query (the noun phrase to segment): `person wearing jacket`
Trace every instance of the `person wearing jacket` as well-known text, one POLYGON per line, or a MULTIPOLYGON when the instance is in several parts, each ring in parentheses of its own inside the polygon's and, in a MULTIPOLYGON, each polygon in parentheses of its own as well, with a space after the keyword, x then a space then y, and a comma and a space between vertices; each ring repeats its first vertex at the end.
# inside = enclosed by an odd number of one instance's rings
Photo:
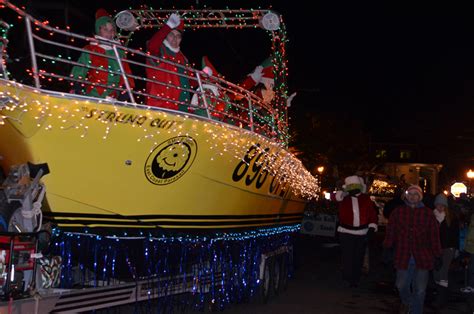
POLYGON ((410 185, 406 191, 405 204, 398 207, 391 213, 387 226, 383 247, 387 249, 391 248, 395 248, 394 261, 394 266, 396 270, 396 286, 398 290, 401 301, 399 313, 423 314, 423 310, 427 284, 429 277, 429 272, 435 267, 435 259, 438 269, 441 259, 442 252, 439 234, 439 225, 432 210, 424 205, 421 201, 423 197, 423 193, 420 187, 416 185, 410 185))
POLYGON ((193 74, 184 67, 189 66, 188 60, 181 50, 181 46, 182 34, 184 30, 184 23, 178 14, 172 13, 165 24, 156 32, 147 44, 148 51, 151 56, 158 57, 167 61, 160 61, 150 58, 146 61, 151 67, 146 69, 147 80, 153 80, 146 83, 146 93, 155 97, 147 97, 146 104, 152 106, 184 111, 187 111, 188 104, 190 96, 190 89, 197 85, 188 78, 193 74))
POLYGON ((376 205, 365 192, 365 185, 362 178, 357 176, 350 176, 345 178, 344 191, 339 191, 336 195, 336 199, 339 203, 338 210, 339 225, 337 229, 341 246, 342 260, 342 270, 343 280, 347 281, 350 287, 357 287, 360 280, 364 256, 366 249, 368 236, 377 230, 377 209, 376 205))
POLYGON ((468 279, 467 286, 460 289, 462 293, 470 293, 468 294, 474 293, 474 214, 471 214, 467 232, 465 240, 464 251, 470 255, 468 257, 469 261, 467 265, 468 279))
MULTIPOLYGON (((83 52, 80 56, 77 62, 82 65, 74 66, 70 76, 82 83, 74 82, 72 92, 76 94, 82 94, 94 97, 103 98, 109 97, 121 100, 129 100, 127 92, 118 90, 124 88, 124 81, 119 64, 116 60, 115 53, 112 46, 108 42, 115 42, 116 30, 111 16, 103 9, 99 9, 96 13, 95 29, 96 33, 95 38, 101 40, 106 40, 107 42, 92 42, 83 48, 88 52, 83 52)), ((128 76, 132 74, 128 63, 124 61, 126 56, 123 50, 119 50, 119 54, 122 61, 122 66, 126 74, 130 88, 134 88, 134 79, 128 76)), ((118 41, 116 45, 121 45, 118 41)))
POLYGON ((457 218, 448 205, 448 199, 443 193, 436 195, 434 202, 435 208, 433 212, 440 225, 439 228, 440 239, 442 250, 442 266, 440 270, 435 270, 433 274, 437 290, 437 298, 433 304, 437 307, 443 307, 446 303, 448 288, 448 274, 450 266, 456 252, 459 248, 459 223, 457 218))

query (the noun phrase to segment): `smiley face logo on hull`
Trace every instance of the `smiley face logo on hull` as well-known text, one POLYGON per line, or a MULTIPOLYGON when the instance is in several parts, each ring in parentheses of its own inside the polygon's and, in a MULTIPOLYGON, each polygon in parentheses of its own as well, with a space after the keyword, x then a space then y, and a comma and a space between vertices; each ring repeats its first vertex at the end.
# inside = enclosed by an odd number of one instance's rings
POLYGON ((195 140, 188 136, 179 136, 170 139, 158 145, 148 157, 145 166, 145 175, 150 182, 157 185, 165 185, 174 182, 182 177, 191 166, 196 156, 197 150, 197 144, 195 140))

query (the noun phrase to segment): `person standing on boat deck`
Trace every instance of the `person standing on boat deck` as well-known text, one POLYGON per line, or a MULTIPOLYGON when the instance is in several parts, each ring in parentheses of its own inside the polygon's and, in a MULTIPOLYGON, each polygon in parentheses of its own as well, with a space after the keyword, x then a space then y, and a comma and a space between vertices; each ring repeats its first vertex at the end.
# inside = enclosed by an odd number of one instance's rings
POLYGON ((437 220, 440 224, 439 231, 442 250, 442 268, 434 271, 434 278, 437 290, 437 298, 434 303, 435 306, 440 308, 446 305, 448 289, 448 274, 451 263, 454 258, 456 250, 459 250, 459 232, 460 234, 459 222, 455 214, 449 206, 447 197, 442 192, 435 197, 434 204, 435 208, 433 212, 437 220))
POLYGON ((439 225, 432 210, 424 205, 422 201, 423 193, 420 187, 416 185, 410 185, 406 191, 405 204, 397 207, 391 214, 387 225, 383 248, 395 248, 394 261, 394 266, 397 271, 396 278, 396 286, 399 292, 400 300, 400 304, 399 313, 423 314, 423 310, 426 288, 429 277, 429 271, 434 268, 439 270, 442 262, 441 258, 442 252, 439 234, 439 225))
POLYGON ((239 85, 244 88, 250 90, 257 88, 255 92, 256 95, 262 98, 264 103, 270 104, 274 97, 274 74, 273 72, 274 68, 270 57, 263 61, 260 65, 256 66, 253 72, 247 75, 247 76, 239 85))
POLYGON ((366 187, 361 177, 354 175, 345 178, 343 187, 344 191, 338 191, 335 195, 335 200, 339 202, 339 225, 337 229, 341 247, 343 280, 347 281, 350 287, 357 287, 359 283, 361 275, 363 261, 366 250, 368 238, 377 230, 377 209, 376 205, 365 192, 366 187))
POLYGON ((193 88, 196 84, 186 76, 193 76, 192 72, 186 70, 185 67, 189 65, 188 60, 180 49, 184 27, 184 23, 178 14, 174 13, 170 15, 167 21, 153 36, 147 44, 148 53, 152 56, 161 58, 182 66, 178 66, 167 62, 159 62, 150 58, 146 62, 154 68, 146 68, 147 79, 160 82, 161 83, 147 82, 146 87, 146 93, 159 98, 147 97, 146 105, 185 111, 187 111, 187 103, 190 97, 189 89, 193 88))
MULTIPOLYGON (((118 90, 106 87, 124 88, 124 80, 112 46, 107 43, 90 42, 92 43, 82 48, 87 51, 82 53, 78 61, 81 65, 74 66, 70 75, 75 79, 88 82, 80 83, 74 83, 72 92, 78 94, 82 94, 94 97, 104 98, 109 97, 115 98, 121 100, 128 100, 128 94, 126 90, 121 92, 118 90)), ((103 9, 98 9, 96 13, 95 30, 96 33, 95 38, 115 42, 116 32, 116 28, 110 15, 103 9)), ((131 70, 127 62, 122 62, 122 65, 127 75, 131 75, 131 70)), ((133 78, 128 77, 128 81, 131 88, 135 86, 133 78)), ((122 60, 126 58, 124 50, 118 50, 122 60)), ((120 45, 118 40, 116 44, 120 45)))

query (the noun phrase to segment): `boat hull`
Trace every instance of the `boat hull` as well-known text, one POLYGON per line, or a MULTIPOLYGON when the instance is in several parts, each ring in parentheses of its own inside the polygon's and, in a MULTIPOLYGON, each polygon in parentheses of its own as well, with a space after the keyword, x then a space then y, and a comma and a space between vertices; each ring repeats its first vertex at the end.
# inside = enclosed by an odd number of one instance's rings
POLYGON ((0 81, 0 89, 2 93, 4 123, 0 128, 0 150, 2 168, 6 171, 12 165, 28 162, 48 164, 51 173, 43 178, 47 191, 47 205, 43 209, 46 216, 56 221, 60 226, 81 227, 197 228, 202 229, 254 227, 300 222, 306 201, 297 187, 304 185, 304 176, 291 171, 301 172, 301 163, 278 144, 248 130, 181 113, 140 106, 133 106, 45 92, 6 81, 0 81))

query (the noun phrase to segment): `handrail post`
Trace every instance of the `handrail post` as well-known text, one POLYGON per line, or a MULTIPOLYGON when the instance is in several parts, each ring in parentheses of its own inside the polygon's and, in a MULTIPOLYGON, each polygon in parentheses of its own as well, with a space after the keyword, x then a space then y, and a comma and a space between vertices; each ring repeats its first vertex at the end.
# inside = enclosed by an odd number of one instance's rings
POLYGON ((27 30, 28 42, 29 42, 31 58, 33 75, 36 89, 37 88, 41 88, 40 84, 36 59, 36 54, 33 39, 31 25, 30 17, 27 15, 25 17, 25 21, 27 30))
POLYGON ((252 105, 252 102, 250 97, 246 98, 248 99, 249 107, 248 105, 249 111, 249 115, 251 131, 253 132, 254 130, 253 112, 252 107, 253 109, 252 105))
POLYGON ((117 49, 116 45, 112 45, 116 59, 120 68, 121 74, 129 96, 130 97, 130 101, 135 104, 135 102, 132 91, 131 90, 130 85, 128 81, 128 78, 124 70, 124 68, 122 64, 120 56, 117 49))
POLYGON ((207 117, 208 118, 212 117, 210 115, 209 109, 205 95, 204 88, 203 90, 202 82, 200 76, 198 72, 196 72, 197 82, 198 80, 199 89, 201 92, 201 96, 206 109, 207 117))

